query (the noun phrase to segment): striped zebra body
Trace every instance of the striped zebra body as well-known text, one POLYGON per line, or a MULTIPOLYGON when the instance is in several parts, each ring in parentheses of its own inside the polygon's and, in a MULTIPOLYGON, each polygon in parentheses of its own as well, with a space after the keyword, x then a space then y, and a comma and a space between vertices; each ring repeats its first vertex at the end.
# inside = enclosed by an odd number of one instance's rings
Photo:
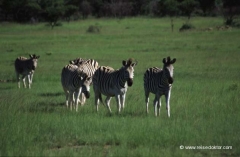
POLYGON ((32 81, 34 72, 37 66, 38 57, 39 59, 40 57, 41 56, 36 56, 35 54, 33 55, 29 55, 30 57, 29 59, 25 57, 18 57, 15 61, 15 70, 18 83, 18 88, 20 88, 20 75, 22 75, 23 84, 26 89, 26 85, 25 81, 26 77, 28 78, 28 85, 30 89, 31 87, 32 81))
POLYGON ((86 59, 88 60, 80 58, 77 58, 75 59, 71 61, 70 60, 70 64, 76 65, 78 66, 82 66, 82 70, 87 74, 89 75, 87 76, 93 76, 93 75, 98 68, 99 65, 98 62, 92 59, 86 59))
POLYGON ((98 69, 98 62, 92 59, 87 59, 89 60, 85 60, 80 63, 82 64, 78 64, 79 67, 81 71, 82 71, 88 75, 88 76, 92 77, 97 69, 98 69))
POLYGON ((133 82, 134 72, 134 67, 137 63, 132 63, 132 59, 127 61, 123 61, 123 67, 118 70, 114 70, 113 68, 104 66, 99 67, 96 71, 93 77, 93 85, 95 96, 95 101, 96 109, 98 112, 99 99, 102 103, 102 99, 101 94, 107 96, 105 102, 107 106, 110 113, 111 113, 110 102, 111 98, 115 96, 117 102, 118 108, 118 110, 119 114, 122 108, 123 110, 125 103, 125 98, 128 86, 132 86, 133 82))
POLYGON ((145 73, 144 74, 144 83, 145 97, 146 107, 146 111, 148 114, 149 95, 151 93, 155 94, 154 104, 154 108, 155 116, 160 115, 161 99, 160 99, 162 95, 164 95, 166 99, 166 106, 168 117, 170 117, 170 97, 173 80, 173 64, 175 63, 176 59, 171 60, 169 56, 166 60, 166 58, 163 59, 163 63, 164 63, 163 69, 157 68, 159 67, 154 67, 147 69, 145 73))
POLYGON ((66 65, 62 70, 61 76, 61 80, 62 86, 66 96, 66 104, 67 108, 69 105, 71 110, 72 110, 72 106, 75 106, 76 110, 77 112, 78 110, 78 98, 81 92, 83 92, 86 96, 88 98, 90 97, 90 93, 89 92, 91 81, 91 77, 87 77, 89 76, 83 72, 79 70, 79 67, 75 65, 69 64, 70 65, 66 65))
MULTIPOLYGON (((78 66, 80 71, 83 71, 81 72, 85 73, 90 77, 92 77, 95 72, 98 68, 98 62, 92 59, 87 59, 77 58, 75 59, 69 62, 71 63, 69 64, 73 64, 78 66)), ((84 105, 86 101, 86 98, 84 94, 82 92, 80 95, 80 100, 78 101, 82 104, 80 105, 84 105)))

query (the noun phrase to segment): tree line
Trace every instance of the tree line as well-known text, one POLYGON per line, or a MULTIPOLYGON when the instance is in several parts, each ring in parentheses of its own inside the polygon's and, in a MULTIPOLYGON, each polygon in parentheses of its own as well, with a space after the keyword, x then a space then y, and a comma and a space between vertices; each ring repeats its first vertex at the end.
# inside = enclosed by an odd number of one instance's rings
POLYGON ((113 17, 122 18, 128 16, 149 15, 159 17, 170 16, 168 17, 182 16, 186 16, 189 20, 193 13, 202 16, 206 16, 221 15, 225 18, 225 23, 229 25, 234 24, 234 19, 240 15, 240 0, 0 0, 0 21, 11 21, 24 23, 29 22, 45 21, 49 22, 53 25, 55 25, 59 19, 63 19, 69 21, 72 19, 77 19, 81 18, 86 19, 90 15, 98 18, 103 17, 113 17))

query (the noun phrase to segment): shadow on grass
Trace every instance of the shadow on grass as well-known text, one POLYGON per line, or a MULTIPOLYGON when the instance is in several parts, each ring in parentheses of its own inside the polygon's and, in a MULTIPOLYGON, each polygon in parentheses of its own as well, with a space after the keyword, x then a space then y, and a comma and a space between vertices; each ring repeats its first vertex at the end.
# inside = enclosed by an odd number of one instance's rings
POLYGON ((64 95, 64 93, 63 92, 60 92, 56 93, 43 93, 39 94, 40 96, 45 97, 54 97, 62 95, 64 95))
POLYGON ((84 147, 90 147, 88 148, 95 147, 101 147, 105 149, 108 149, 113 146, 119 146, 121 144, 120 141, 109 140, 104 142, 87 142, 83 140, 79 139, 77 139, 73 140, 74 141, 68 143, 68 144, 63 145, 59 143, 57 143, 51 146, 50 149, 51 150, 55 150, 60 151, 64 149, 82 149, 84 147))
POLYGON ((108 113, 110 112, 106 113, 106 117, 144 117, 142 118, 149 116, 143 111, 121 111, 121 113, 116 112, 108 113))
POLYGON ((52 113, 58 110, 63 108, 64 106, 65 108, 64 103, 54 103, 50 102, 52 103, 46 102, 38 102, 40 103, 32 104, 29 106, 21 106, 19 109, 19 111, 23 112, 36 113, 52 113))

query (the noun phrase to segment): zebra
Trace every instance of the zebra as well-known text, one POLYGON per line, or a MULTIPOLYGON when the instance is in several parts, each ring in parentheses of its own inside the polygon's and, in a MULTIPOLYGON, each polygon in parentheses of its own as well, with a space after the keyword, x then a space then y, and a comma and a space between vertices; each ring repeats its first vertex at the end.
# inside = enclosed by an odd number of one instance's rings
POLYGON ((135 63, 132 62, 132 59, 130 59, 126 61, 122 61, 122 65, 124 65, 118 70, 114 70, 113 68, 105 66, 101 66, 98 68, 93 76, 93 87, 95 95, 95 99, 96 111, 98 111, 99 99, 103 104, 101 94, 107 96, 105 102, 110 113, 112 112, 110 107, 110 103, 111 97, 115 97, 117 102, 118 108, 118 113, 120 113, 122 107, 123 110, 125 102, 125 98, 128 86, 131 87, 133 83, 134 72, 134 68, 137 64, 137 62, 135 63))
POLYGON ((159 98, 163 95, 165 95, 166 100, 166 104, 167 114, 169 118, 170 116, 170 98, 171 90, 173 82, 173 72, 174 68, 173 65, 176 61, 175 57, 172 61, 170 57, 166 57, 168 58, 163 58, 163 69, 157 68, 159 67, 154 67, 147 69, 145 73, 144 74, 144 83, 145 97, 146 107, 146 111, 148 114, 149 95, 150 92, 154 94, 155 94, 154 105, 154 110, 155 116, 156 116, 160 115, 161 99, 159 98))
POLYGON ((15 70, 18 83, 18 88, 20 88, 20 75, 22 75, 23 84, 26 89, 26 85, 25 80, 27 76, 28 78, 28 85, 30 90, 32 82, 34 72, 37 66, 38 58, 39 60, 40 56, 36 56, 34 53, 33 55, 29 55, 30 58, 28 60, 26 57, 22 57, 22 56, 17 58, 15 61, 15 70))
POLYGON ((91 87, 89 87, 92 81, 91 77, 90 77, 85 73, 80 70, 78 66, 71 64, 67 64, 62 70, 61 76, 61 80, 62 86, 66 96, 66 106, 68 107, 70 103, 70 110, 72 110, 73 103, 75 106, 77 112, 78 110, 78 98, 81 92, 82 92, 85 94, 86 98, 89 98, 90 96, 90 91, 89 93, 90 88, 91 87))
MULTIPOLYGON (((92 77, 95 72, 98 68, 99 66, 98 62, 92 59, 88 59, 76 58, 76 59, 69 61, 71 65, 72 64, 76 65, 78 66, 80 71, 82 71, 88 75, 90 77, 92 77)), ((80 95, 80 100, 78 101, 82 104, 80 105, 84 105, 86 101, 86 98, 84 94, 82 92, 80 95)))

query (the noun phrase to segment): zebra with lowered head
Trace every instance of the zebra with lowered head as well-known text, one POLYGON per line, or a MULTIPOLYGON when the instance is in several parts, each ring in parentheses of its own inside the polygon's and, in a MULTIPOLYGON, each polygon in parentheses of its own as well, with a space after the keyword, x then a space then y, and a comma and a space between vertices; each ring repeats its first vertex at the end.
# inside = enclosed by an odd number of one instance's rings
MULTIPOLYGON (((92 77, 96 70, 98 69, 99 65, 97 61, 92 59, 86 59, 86 60, 81 58, 77 58, 75 59, 70 61, 70 64, 73 64, 78 66, 80 71, 84 72, 85 73, 90 77, 92 77)), ((81 105, 84 105, 85 101, 86 103, 86 98, 84 93, 81 93, 80 95, 80 99, 79 101, 81 105)))
POLYGON ((161 99, 159 98, 163 95, 165 95, 166 100, 166 104, 167 114, 169 118, 170 116, 170 98, 171 90, 173 82, 173 72, 174 68, 173 65, 176 61, 175 57, 172 61, 170 57, 167 57, 167 60, 165 57, 163 60, 163 69, 157 68, 159 67, 154 67, 147 69, 145 73, 144 74, 144 83, 145 97, 146 107, 146 111, 148 114, 149 95, 150 92, 154 94, 155 94, 154 104, 154 108, 155 116, 156 116, 160 115, 161 99))
POLYGON ((101 66, 98 68, 93 76, 93 85, 95 96, 95 101, 96 109, 98 112, 99 99, 103 104, 101 94, 107 96, 105 102, 110 113, 111 113, 110 102, 111 98, 115 96, 117 102, 118 108, 118 113, 124 108, 125 100, 125 98, 128 86, 132 86, 133 82, 134 72, 134 68, 137 64, 138 63, 133 63, 132 59, 130 59, 126 61, 121 62, 123 66, 118 70, 114 70, 112 67, 101 66))
POLYGON ((25 80, 27 76, 28 78, 28 85, 30 89, 31 87, 32 81, 34 72, 37 66, 38 58, 39 60, 40 56, 36 56, 35 54, 31 55, 28 55, 31 57, 28 59, 25 57, 18 57, 15 61, 15 70, 17 78, 18 84, 19 89, 20 87, 20 75, 22 75, 23 84, 26 89, 26 85, 25 80))
POLYGON ((80 70, 78 66, 70 64, 67 64, 62 70, 61 76, 61 80, 62 86, 66 96, 66 104, 67 108, 70 104, 70 109, 71 111, 73 106, 74 107, 76 108, 76 111, 78 111, 78 98, 81 92, 82 92, 85 94, 86 98, 89 98, 90 96, 90 91, 89 93, 90 88, 91 87, 89 87, 92 81, 91 77, 90 77, 85 73, 80 70))

